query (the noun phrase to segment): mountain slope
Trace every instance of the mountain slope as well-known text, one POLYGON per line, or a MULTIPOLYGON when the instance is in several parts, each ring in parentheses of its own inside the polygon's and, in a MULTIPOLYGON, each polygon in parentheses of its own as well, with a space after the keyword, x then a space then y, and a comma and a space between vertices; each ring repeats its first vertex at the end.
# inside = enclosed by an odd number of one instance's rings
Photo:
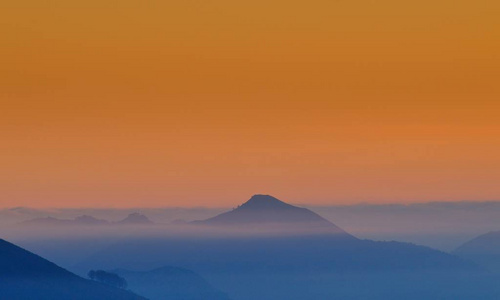
POLYGON ((0 238, 0 296, 2 299, 17 300, 31 299, 44 300, 61 300, 69 299, 76 300, 99 299, 105 300, 110 299, 136 300, 145 299, 127 291, 114 288, 84 279, 34 254, 4 240, 0 238))
POLYGON ((213 287, 202 277, 196 273, 187 269, 172 267, 164 267, 144 272, 130 271, 122 269, 113 270, 112 272, 126 279, 129 288, 134 291, 147 297, 151 300, 173 299, 178 300, 230 300, 227 296, 213 287))
POLYGON ((500 272, 500 231, 494 231, 477 237, 465 243, 456 249, 453 253, 466 259, 470 260, 491 270, 500 272))

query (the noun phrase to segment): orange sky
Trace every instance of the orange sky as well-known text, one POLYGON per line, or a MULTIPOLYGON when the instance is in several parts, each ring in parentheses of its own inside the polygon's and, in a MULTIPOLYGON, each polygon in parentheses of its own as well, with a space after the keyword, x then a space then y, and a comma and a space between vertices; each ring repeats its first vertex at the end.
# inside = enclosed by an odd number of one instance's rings
POLYGON ((500 2, 495 0, 345 1, 318 0, 306 1, 260 0, 244 1, 84 0, 5 0, 0 7, 0 207, 23 206, 232 206, 256 193, 270 193, 286 201, 312 204, 409 202, 441 200, 500 200, 500 2))

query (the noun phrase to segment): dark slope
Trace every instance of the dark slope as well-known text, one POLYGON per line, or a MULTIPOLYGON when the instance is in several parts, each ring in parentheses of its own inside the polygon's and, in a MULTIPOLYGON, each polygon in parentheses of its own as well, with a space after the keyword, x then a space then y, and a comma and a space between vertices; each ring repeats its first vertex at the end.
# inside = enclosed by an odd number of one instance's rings
POLYGON ((129 288, 137 293, 145 296, 152 300, 174 299, 177 300, 230 300, 226 295, 213 287, 202 277, 196 273, 187 269, 172 267, 164 267, 144 272, 130 271, 121 269, 113 270, 112 272, 119 275, 127 280, 129 288))
POLYGON ((19 300, 29 299, 32 300, 64 300, 68 299, 77 300, 100 299, 104 300, 109 299, 137 300, 145 299, 130 292, 110 287, 84 279, 38 256, 0 238, 0 299, 19 300))
POLYGON ((500 231, 494 231, 477 237, 465 243, 456 249, 453 253, 465 259, 468 259, 491 270, 495 271, 500 272, 500 231))

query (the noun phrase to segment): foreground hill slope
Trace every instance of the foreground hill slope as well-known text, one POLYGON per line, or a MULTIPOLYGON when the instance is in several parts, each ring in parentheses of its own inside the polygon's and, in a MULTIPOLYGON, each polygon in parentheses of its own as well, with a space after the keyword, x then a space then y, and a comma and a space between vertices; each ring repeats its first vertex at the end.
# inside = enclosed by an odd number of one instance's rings
POLYGON ((12 300, 31 300, 35 299, 40 300, 64 300, 68 299, 77 300, 100 299, 105 300, 109 299, 132 300, 138 300, 145 299, 127 291, 103 285, 99 283, 84 279, 34 254, 4 240, 0 238, 0 298, 12 300))

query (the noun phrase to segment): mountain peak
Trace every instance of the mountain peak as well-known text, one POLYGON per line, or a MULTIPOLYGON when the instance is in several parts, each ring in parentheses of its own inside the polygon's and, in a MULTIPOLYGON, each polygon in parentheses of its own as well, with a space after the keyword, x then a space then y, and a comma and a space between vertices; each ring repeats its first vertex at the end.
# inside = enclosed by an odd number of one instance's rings
POLYGON ((148 218, 144 215, 137 212, 136 212, 129 214, 126 218, 118 222, 118 223, 123 224, 153 224, 153 222, 148 218))
POLYGON ((220 226, 228 226, 231 228, 243 228, 249 230, 255 229, 259 232, 270 230, 282 230, 288 232, 296 232, 300 233, 307 232, 332 233, 351 238, 353 237, 332 223, 306 208, 298 207, 288 204, 272 196, 258 194, 253 196, 247 201, 231 211, 226 212, 205 220, 193 222, 196 224, 200 224, 220 226))
POLYGON ((240 206, 239 205, 239 209, 247 209, 262 210, 275 209, 288 208, 292 207, 292 206, 270 195, 257 194, 252 196, 249 200, 240 206))

